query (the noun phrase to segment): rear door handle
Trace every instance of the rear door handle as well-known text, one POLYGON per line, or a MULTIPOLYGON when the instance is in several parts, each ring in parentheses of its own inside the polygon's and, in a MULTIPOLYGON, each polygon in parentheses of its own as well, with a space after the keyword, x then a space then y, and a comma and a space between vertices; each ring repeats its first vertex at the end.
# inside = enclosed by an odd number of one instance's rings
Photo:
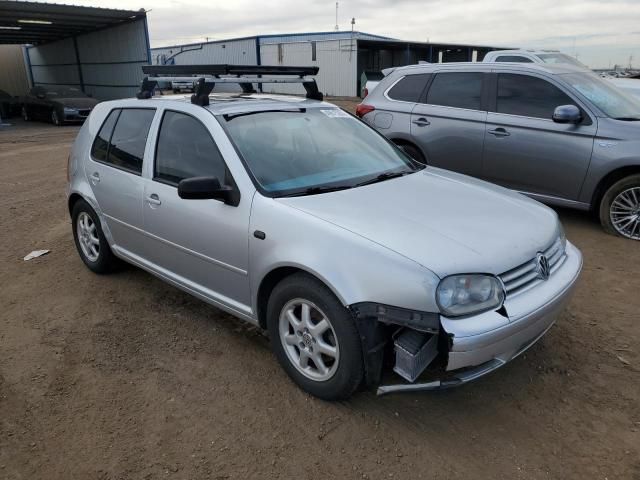
POLYGON ((418 126, 425 126, 430 125, 430 123, 426 118, 422 117, 412 121, 412 123, 418 126))
POLYGON ((148 204, 158 206, 162 203, 157 194, 152 194, 147 197, 148 204))
POLYGON ((95 185, 99 183, 100 181, 100 176, 98 172, 94 172, 90 177, 91 182, 95 185))
POLYGON ((488 133, 493 135, 497 137, 506 136, 510 136, 510 133, 505 129, 501 127, 491 130, 488 130, 488 133))

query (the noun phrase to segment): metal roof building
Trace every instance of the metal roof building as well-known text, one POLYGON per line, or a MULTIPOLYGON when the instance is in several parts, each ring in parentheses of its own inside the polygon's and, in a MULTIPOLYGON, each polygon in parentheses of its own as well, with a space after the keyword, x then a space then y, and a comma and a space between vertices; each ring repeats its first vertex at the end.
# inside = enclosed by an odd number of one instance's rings
MULTIPOLYGON (((499 47, 411 42, 357 31, 319 32, 263 35, 153 48, 151 54, 153 64, 195 64, 216 63, 229 64, 319 66, 320 70, 317 79, 320 90, 329 96, 358 96, 361 90, 361 77, 363 72, 378 72, 385 68, 415 63, 421 60, 432 62, 465 61, 481 60, 487 52, 499 47)), ((300 85, 264 85, 265 91, 284 93, 303 93, 300 85)))
POLYGON ((25 61, 31 86, 40 85, 70 86, 78 88, 100 99, 106 99, 133 96, 139 87, 142 77, 141 66, 150 63, 150 52, 146 14, 144 10, 124 10, 8 0, 0 0, 0 44, 12 44, 25 45, 25 61))

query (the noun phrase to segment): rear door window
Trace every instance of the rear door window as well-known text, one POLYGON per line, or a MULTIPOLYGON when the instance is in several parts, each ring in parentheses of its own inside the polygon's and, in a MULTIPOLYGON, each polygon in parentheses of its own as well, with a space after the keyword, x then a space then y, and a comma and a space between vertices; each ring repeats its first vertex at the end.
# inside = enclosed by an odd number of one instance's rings
POLYGON ((437 105, 475 110, 481 110, 482 82, 483 74, 479 72, 446 72, 436 74, 428 93, 426 103, 432 105, 437 105))
POLYGON ((122 109, 111 137, 107 163, 119 168, 141 175, 145 147, 149 130, 156 110, 148 109, 122 109))
POLYGON ((424 90, 431 75, 429 74, 419 74, 415 75, 409 75, 402 78, 391 88, 387 94, 388 97, 395 100, 410 102, 418 102, 424 90))
POLYGON ((518 74, 498 74, 497 97, 496 109, 498 113, 528 117, 551 119, 555 108, 562 105, 576 105, 574 101, 557 87, 546 80, 536 77, 518 74))
POLYGON ((172 111, 166 111, 163 117, 158 138, 155 158, 154 179, 172 185, 177 185, 182 179, 203 176, 215 177, 223 184, 228 184, 230 180, 226 176, 226 166, 223 159, 208 130, 202 123, 189 115, 172 111))

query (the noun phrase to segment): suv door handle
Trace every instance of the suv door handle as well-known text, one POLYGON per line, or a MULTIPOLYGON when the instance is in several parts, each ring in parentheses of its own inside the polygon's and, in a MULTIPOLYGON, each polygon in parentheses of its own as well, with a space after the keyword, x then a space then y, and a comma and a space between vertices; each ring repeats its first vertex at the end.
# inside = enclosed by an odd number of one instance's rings
POLYGON ((501 127, 491 130, 488 130, 488 133, 498 137, 503 136, 510 136, 510 133, 505 129, 501 127))
POLYGON ((157 194, 152 194, 147 197, 148 204, 158 206, 162 203, 157 194))
POLYGON ((430 125, 430 123, 426 118, 422 117, 412 121, 412 123, 418 126, 425 126, 430 125))
POLYGON ((94 172, 90 177, 91 182, 95 185, 97 185, 100 181, 100 176, 98 172, 94 172))

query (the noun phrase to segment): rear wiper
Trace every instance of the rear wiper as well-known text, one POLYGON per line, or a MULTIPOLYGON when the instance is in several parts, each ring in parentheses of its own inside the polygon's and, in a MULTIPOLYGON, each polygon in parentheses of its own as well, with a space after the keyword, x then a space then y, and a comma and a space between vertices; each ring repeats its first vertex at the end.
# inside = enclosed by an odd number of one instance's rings
POLYGON ((624 121, 640 121, 640 117, 614 117, 614 119, 624 121))
POLYGON ((237 113, 228 114, 224 114, 223 117, 226 121, 229 121, 239 117, 259 114, 266 113, 305 113, 307 108, 292 108, 290 109, 282 109, 260 110, 237 113))
POLYGON ((353 187, 358 187, 376 183, 390 179, 404 176, 410 173, 413 173, 413 171, 404 171, 402 172, 388 172, 382 173, 373 178, 357 184, 353 187))
POLYGON ((288 194, 279 195, 279 197, 290 197, 301 196, 312 195, 331 192, 343 190, 348 189, 353 187, 350 185, 340 185, 338 186, 318 186, 310 187, 304 190, 288 194))

